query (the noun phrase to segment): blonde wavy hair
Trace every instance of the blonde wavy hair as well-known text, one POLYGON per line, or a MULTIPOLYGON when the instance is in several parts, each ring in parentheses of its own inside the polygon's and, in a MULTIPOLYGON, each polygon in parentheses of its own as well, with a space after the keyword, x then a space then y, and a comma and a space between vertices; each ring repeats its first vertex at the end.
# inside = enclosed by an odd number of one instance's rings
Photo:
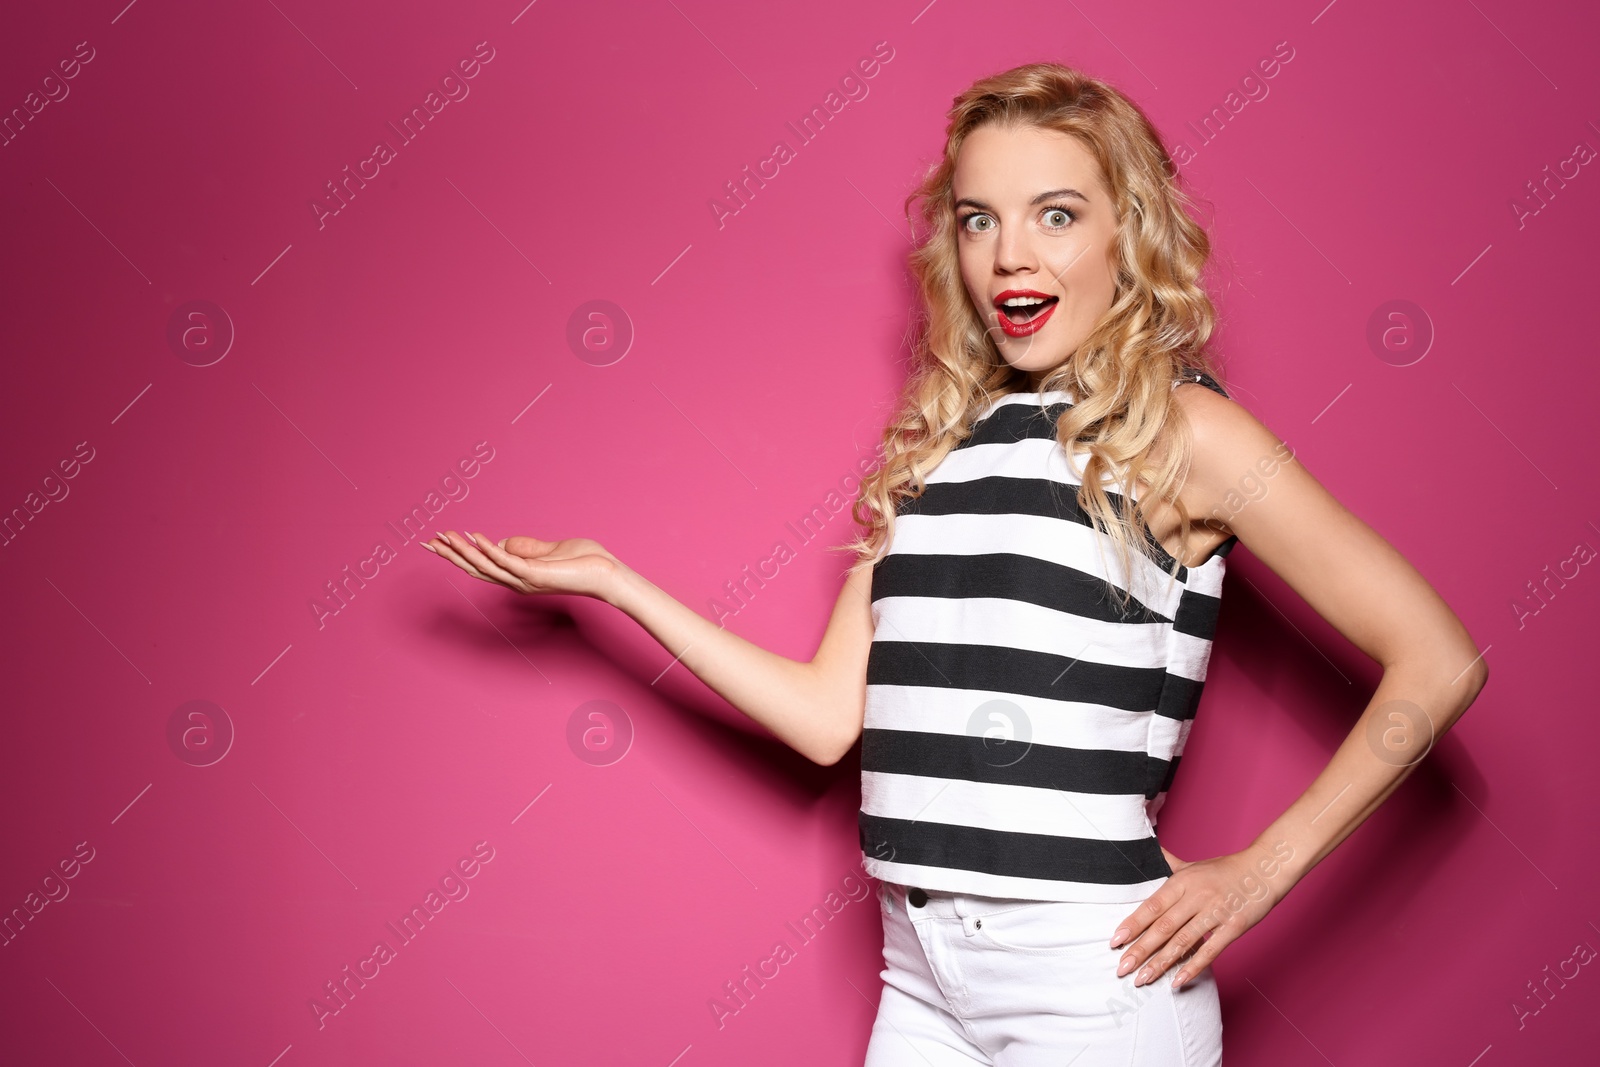
MULTIPOLYGON (((1115 543, 1122 574, 1131 578, 1133 550, 1160 562, 1166 555, 1138 508, 1124 505, 1131 476, 1141 498, 1171 500, 1181 520, 1187 557, 1189 514, 1175 498, 1189 467, 1192 438, 1174 396, 1174 382, 1199 370, 1219 377, 1206 347, 1215 325, 1215 307, 1197 282, 1211 252, 1209 236, 1186 212, 1192 200, 1178 187, 1175 168, 1157 132, 1135 103, 1102 81, 1057 63, 1026 64, 978 81, 954 99, 943 156, 905 200, 905 217, 915 225, 913 206, 919 203, 925 236, 908 258, 926 310, 915 326, 911 370, 898 410, 884 431, 879 466, 863 480, 851 514, 862 531, 841 550, 855 552, 854 568, 876 563, 888 551, 897 505, 924 492, 926 475, 971 431, 979 413, 995 398, 1027 389, 1027 376, 1006 364, 965 290, 959 265, 952 185, 958 154, 971 131, 990 124, 1035 126, 1075 136, 1095 158, 1116 206, 1116 273, 1113 304, 1071 357, 1041 378, 1038 391, 1067 390, 1076 402, 1057 421, 1057 439, 1068 454, 1085 456, 1077 505, 1115 543), (1106 478, 1116 487, 1117 502, 1101 486, 1106 478), (1158 441, 1166 444, 1157 462, 1158 441)), ((1131 580, 1118 587, 1118 600, 1126 607, 1131 580)))

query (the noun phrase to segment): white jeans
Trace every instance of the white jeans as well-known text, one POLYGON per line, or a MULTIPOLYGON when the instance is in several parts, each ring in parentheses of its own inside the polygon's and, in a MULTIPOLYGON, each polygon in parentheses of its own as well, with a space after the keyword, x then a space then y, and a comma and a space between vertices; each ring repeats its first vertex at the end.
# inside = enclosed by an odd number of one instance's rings
POLYGON ((1171 984, 1177 965, 1148 985, 1134 987, 1134 972, 1119 979, 1115 969, 1126 948, 1110 949, 1111 934, 1138 903, 1073 903, 1012 900, 930 891, 922 908, 910 904, 907 887, 883 882, 878 893, 884 916, 884 985, 866 1056, 866 1067, 1167 1067, 1215 1067, 1221 1063, 1222 1022, 1215 978, 1209 966, 1174 993, 1171 984))

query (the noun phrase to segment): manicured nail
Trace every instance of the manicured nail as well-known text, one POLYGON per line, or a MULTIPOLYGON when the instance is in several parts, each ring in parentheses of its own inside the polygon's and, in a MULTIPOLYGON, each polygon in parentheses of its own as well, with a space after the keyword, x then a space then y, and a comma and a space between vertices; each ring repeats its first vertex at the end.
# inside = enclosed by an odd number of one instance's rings
POLYGON ((1175 977, 1172 987, 1175 991, 1182 987, 1182 986, 1187 980, 1187 975, 1181 972, 1175 977))
POLYGON ((463 538, 475 547, 481 547, 472 533, 463 531, 463 538))
POLYGON ((1115 948, 1120 946, 1128 937, 1129 931, 1125 926, 1116 931, 1111 940, 1110 947, 1115 948))
POLYGON ((425 542, 419 542, 421 546, 437 555, 437 550, 432 547, 428 542, 424 541, 425 542))
POLYGON ((1126 956, 1119 962, 1117 973, 1118 977, 1122 977, 1137 964, 1134 957, 1126 956))
POLYGON ((1151 981, 1153 977, 1152 970, 1147 967, 1139 972, 1135 979, 1134 984, 1136 987, 1147 983, 1151 981))

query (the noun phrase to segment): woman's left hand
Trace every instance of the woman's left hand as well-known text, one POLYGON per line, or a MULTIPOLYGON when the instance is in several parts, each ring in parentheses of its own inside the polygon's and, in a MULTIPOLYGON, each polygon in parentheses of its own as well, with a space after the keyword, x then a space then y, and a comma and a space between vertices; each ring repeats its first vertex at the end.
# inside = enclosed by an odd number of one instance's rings
POLYGON ((1174 990, 1199 974, 1225 947, 1265 917, 1290 889, 1283 861, 1291 857, 1256 845, 1246 851, 1194 862, 1183 861, 1162 849, 1174 873, 1121 924, 1110 945, 1114 948, 1132 941, 1117 968, 1119 977, 1143 965, 1133 981, 1137 987, 1152 982, 1180 960, 1184 965, 1174 979, 1174 990))

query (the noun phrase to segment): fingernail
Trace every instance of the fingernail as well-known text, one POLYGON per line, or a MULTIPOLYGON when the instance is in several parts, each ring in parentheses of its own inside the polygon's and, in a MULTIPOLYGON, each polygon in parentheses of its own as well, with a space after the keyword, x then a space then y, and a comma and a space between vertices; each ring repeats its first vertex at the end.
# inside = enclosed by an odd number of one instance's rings
POLYGON ((1134 983, 1136 987, 1147 983, 1152 980, 1152 972, 1148 967, 1140 971, 1136 977, 1134 983))
POLYGON ((480 547, 474 536, 469 532, 463 532, 463 537, 471 544, 475 547, 480 547))
POLYGON ((1123 976, 1136 965, 1136 960, 1130 956, 1122 959, 1119 963, 1117 973, 1118 977, 1123 976))
POLYGON ((1182 987, 1187 978, 1186 974, 1181 973, 1175 977, 1172 987, 1175 991, 1182 987))
POLYGON ((1120 946, 1128 937, 1129 931, 1126 927, 1117 929, 1111 940, 1110 947, 1115 948, 1120 946))
POLYGON ((419 542, 421 546, 437 555, 437 550, 427 542, 419 542))

